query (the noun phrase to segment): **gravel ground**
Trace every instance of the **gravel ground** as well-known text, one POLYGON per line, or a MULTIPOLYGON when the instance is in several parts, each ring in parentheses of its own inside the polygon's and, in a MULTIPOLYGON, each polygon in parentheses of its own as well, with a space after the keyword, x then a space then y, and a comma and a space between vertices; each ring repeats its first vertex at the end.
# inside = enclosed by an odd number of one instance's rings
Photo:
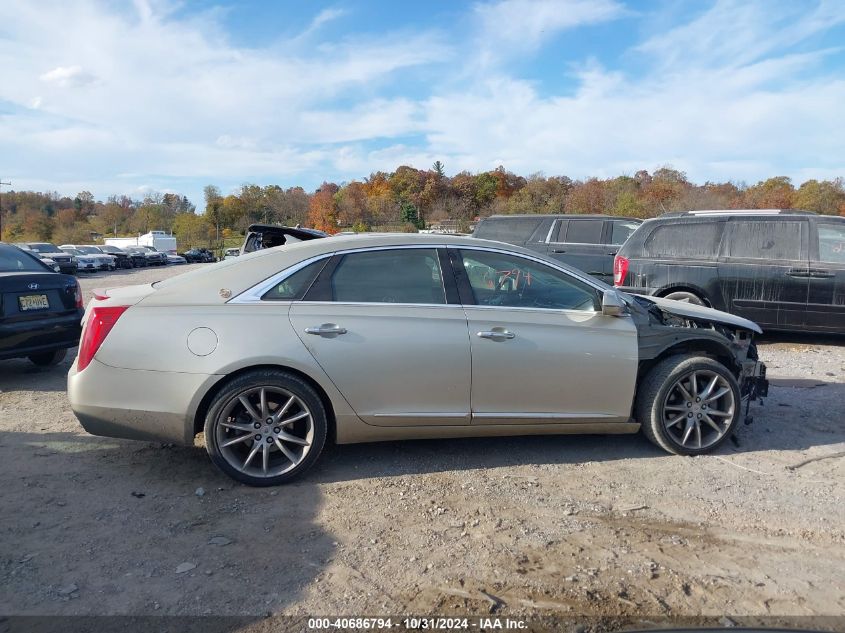
MULTIPOLYGON (((201 614, 262 616, 268 614, 491 613, 528 616, 581 614, 625 618, 669 616, 789 616, 794 623, 809 615, 845 616, 845 424, 845 339, 778 336, 762 340, 760 349, 772 382, 769 399, 751 409, 756 420, 713 455, 687 458, 666 455, 639 436, 539 437, 408 442, 332 447, 306 478, 278 489, 252 489, 235 484, 213 467, 202 449, 98 438, 83 433, 66 402, 65 377, 70 361, 46 371, 22 361, 0 361, 0 614, 201 614)), ((88 299, 93 288, 150 282, 193 266, 88 275, 81 280, 88 299)), ((818 627, 843 628, 841 619, 818 627)))

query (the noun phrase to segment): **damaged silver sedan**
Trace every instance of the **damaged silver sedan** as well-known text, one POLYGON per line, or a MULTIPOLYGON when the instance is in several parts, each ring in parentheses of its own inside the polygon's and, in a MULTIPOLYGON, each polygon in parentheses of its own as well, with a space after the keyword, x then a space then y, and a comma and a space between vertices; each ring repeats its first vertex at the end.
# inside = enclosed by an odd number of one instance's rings
POLYGON ((69 400, 84 428, 94 434, 192 445, 199 433, 213 462, 229 476, 250 485, 274 485, 298 476, 314 464, 327 441, 345 443, 422 438, 581 433, 642 433, 671 454, 695 455, 714 449, 729 437, 752 401, 766 393, 765 367, 757 358, 753 337, 761 328, 746 319, 687 303, 628 295, 542 255, 510 245, 462 237, 405 234, 352 236, 313 240, 254 252, 157 283, 98 292, 88 307, 78 357, 69 374, 69 400))

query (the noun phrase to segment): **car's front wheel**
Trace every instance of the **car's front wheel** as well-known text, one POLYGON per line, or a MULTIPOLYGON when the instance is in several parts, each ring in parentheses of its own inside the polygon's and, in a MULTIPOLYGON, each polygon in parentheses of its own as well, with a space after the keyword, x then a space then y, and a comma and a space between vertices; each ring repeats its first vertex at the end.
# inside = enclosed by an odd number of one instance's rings
POLYGON ((54 351, 31 355, 27 358, 37 366, 45 367, 49 367, 57 365, 65 359, 67 353, 66 349, 53 350, 54 351))
POLYGON ((327 414, 321 399, 310 385, 296 376, 278 370, 257 370, 234 378, 221 389, 212 402, 206 418, 204 431, 206 448, 212 460, 224 473, 243 483, 254 486, 271 486, 286 482, 300 475, 315 463, 325 444, 327 432, 327 414))
POLYGON ((675 355, 665 359, 652 368, 641 383, 637 397, 636 414, 645 435, 654 443, 669 452, 684 455, 697 455, 713 450, 731 435, 740 416, 741 400, 738 382, 730 370, 719 362, 709 357, 689 355, 675 355))

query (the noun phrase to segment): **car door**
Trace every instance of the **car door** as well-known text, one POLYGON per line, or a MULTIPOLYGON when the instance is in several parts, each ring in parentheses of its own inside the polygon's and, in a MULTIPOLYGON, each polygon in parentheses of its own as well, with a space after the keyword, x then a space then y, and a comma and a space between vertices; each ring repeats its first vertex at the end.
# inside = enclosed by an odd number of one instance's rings
POLYGON ((604 220, 592 218, 571 218, 560 222, 549 244, 548 254, 553 258, 563 262, 604 281, 612 280, 612 264, 613 258, 607 245, 603 244, 604 220))
POLYGON ((724 228, 719 269, 719 282, 728 311, 756 322, 765 328, 801 328, 805 321, 810 273, 808 252, 809 238, 809 224, 804 218, 789 218, 751 217, 729 219, 724 228))
POLYGON ((469 424, 471 366, 466 317, 458 300, 451 274, 446 275, 437 249, 407 247, 363 250, 335 256, 321 272, 302 301, 292 304, 289 314, 294 330, 310 352, 362 420, 377 426, 456 425, 469 424), (451 302, 446 301, 446 287, 450 288, 451 302))
POLYGON ((831 218, 818 217, 815 223, 815 230, 811 231, 812 239, 808 302, 806 320, 806 326, 810 329, 843 333, 845 329, 845 221, 837 221, 831 218))
POLYGON ((636 329, 630 317, 609 317, 600 313, 600 290, 589 283, 541 261, 510 253, 485 249, 449 247, 468 321, 472 356, 472 384, 471 399, 473 424, 530 424, 626 422, 630 418, 637 371, 638 354, 636 329))

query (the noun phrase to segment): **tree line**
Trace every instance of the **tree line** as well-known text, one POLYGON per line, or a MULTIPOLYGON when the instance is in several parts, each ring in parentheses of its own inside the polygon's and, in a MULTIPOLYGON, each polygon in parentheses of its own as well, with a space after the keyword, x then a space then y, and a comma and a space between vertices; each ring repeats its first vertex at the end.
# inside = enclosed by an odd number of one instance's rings
POLYGON ((573 180, 566 176, 516 175, 503 167, 480 173, 461 172, 449 177, 439 161, 426 170, 402 165, 392 172, 374 172, 367 178, 339 184, 326 181, 312 193, 298 187, 246 184, 226 196, 214 185, 205 186, 201 212, 186 197, 171 193, 152 193, 139 200, 117 195, 100 202, 87 190, 72 198, 55 193, 13 192, 2 193, 3 240, 8 241, 51 241, 59 243, 89 243, 101 237, 138 234, 154 230, 173 231, 181 248, 237 243, 248 225, 256 222, 307 226, 333 233, 343 230, 413 231, 444 226, 467 232, 476 219, 493 214, 590 213, 645 218, 677 210, 755 208, 798 208, 831 215, 845 215, 845 179, 809 180, 797 186, 787 177, 773 177, 752 185, 730 182, 696 184, 689 181, 685 173, 669 167, 606 179, 573 180))

